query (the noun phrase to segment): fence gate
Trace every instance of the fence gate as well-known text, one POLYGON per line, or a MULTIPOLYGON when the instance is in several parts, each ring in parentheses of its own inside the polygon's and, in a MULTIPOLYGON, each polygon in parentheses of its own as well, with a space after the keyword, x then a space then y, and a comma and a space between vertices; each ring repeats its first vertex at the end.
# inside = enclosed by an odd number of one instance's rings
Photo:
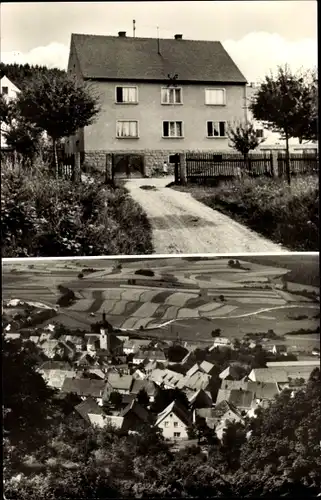
POLYGON ((143 177, 145 173, 144 164, 144 155, 122 154, 113 154, 113 178, 118 178, 143 177))

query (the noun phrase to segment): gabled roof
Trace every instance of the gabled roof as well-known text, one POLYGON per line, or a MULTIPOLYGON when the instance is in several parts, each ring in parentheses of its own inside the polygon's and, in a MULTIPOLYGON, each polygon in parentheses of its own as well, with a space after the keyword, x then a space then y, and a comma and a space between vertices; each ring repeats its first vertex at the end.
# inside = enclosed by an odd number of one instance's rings
POLYGON ((224 400, 238 408, 251 408, 252 401, 254 396, 251 391, 237 390, 234 389, 230 390, 225 390, 219 389, 216 401, 216 406, 224 400))
POLYGON ((180 40, 170 39, 159 39, 159 50, 158 54, 158 42, 156 38, 141 38, 72 34, 71 39, 71 48, 75 50, 83 77, 90 79, 138 80, 168 81, 168 74, 178 74, 179 81, 216 83, 220 82, 245 84, 246 80, 222 45, 219 41, 180 40))
POLYGON ((130 391, 133 381, 133 377, 130 375, 121 375, 117 373, 109 373, 107 379, 107 383, 115 390, 126 390, 130 391))
POLYGON ((92 397, 88 397, 88 398, 80 403, 76 406, 75 405, 75 409, 87 422, 91 422, 88 416, 89 412, 91 414, 101 415, 105 414, 101 408, 92 397))
POLYGON ((174 401, 166 407, 162 412, 158 414, 157 419, 155 425, 157 426, 171 413, 173 413, 187 426, 191 425, 191 419, 188 411, 180 405, 177 401, 174 401))
POLYGON ((99 380, 83 378, 70 378, 66 377, 64 381, 62 388, 61 387, 62 392, 70 393, 74 393, 80 396, 102 397, 103 390, 106 384, 103 380, 99 380))
POLYGON ((120 412, 120 416, 124 418, 131 412, 135 413, 143 422, 148 422, 149 418, 149 414, 147 410, 140 405, 136 400, 132 400, 132 402, 128 404, 126 408, 120 412))
POLYGON ((219 374, 219 378, 223 380, 227 378, 227 377, 231 377, 236 380, 239 378, 238 372, 234 365, 230 365, 232 366, 229 366, 219 374))
POLYGON ((200 365, 200 368, 206 373, 210 373, 215 366, 214 364, 207 361, 202 361, 200 365))
POLYGON ((45 361, 39 368, 39 370, 59 370, 57 369, 65 370, 69 370, 71 369, 71 365, 69 362, 63 361, 59 361, 47 360, 49 361, 45 361))
POLYGON ((284 383, 288 382, 288 375, 284 369, 266 368, 256 368, 258 369, 253 369, 249 375, 249 378, 257 382, 271 382, 284 383))
POLYGON ((137 394, 143 389, 144 389, 149 397, 153 397, 156 393, 157 389, 154 382, 149 380, 143 379, 144 380, 135 379, 131 391, 132 394, 137 394))
POLYGON ((216 408, 205 408, 197 409, 196 411, 196 415, 197 415, 204 418, 209 418, 214 419, 217 421, 221 419, 227 412, 231 411, 236 415, 240 417, 241 417, 241 413, 240 412, 236 407, 236 406, 229 402, 225 400, 223 400, 214 407, 216 408))
POLYGON ((202 390, 204 389, 200 389, 196 391, 187 392, 187 397, 190 404, 192 404, 196 401, 198 397, 204 397, 205 395, 205 398, 208 402, 209 405, 212 405, 212 400, 211 396, 209 392, 202 390))

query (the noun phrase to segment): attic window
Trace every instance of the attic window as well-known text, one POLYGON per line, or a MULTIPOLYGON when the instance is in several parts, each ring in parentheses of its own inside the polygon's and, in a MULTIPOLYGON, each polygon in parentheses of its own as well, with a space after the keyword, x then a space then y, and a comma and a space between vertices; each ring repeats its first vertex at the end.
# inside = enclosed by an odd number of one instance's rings
POLYGON ((2 94, 4 95, 8 95, 8 87, 7 86, 3 86, 2 89, 2 94))

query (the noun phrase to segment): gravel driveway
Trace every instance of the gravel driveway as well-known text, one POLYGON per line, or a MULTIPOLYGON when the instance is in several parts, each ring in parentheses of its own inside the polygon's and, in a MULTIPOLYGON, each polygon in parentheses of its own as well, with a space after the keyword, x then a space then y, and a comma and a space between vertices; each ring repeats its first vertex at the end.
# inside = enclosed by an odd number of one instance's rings
POLYGON ((181 192, 165 187, 175 179, 170 176, 163 178, 135 178, 126 182, 126 187, 131 194, 132 198, 140 204, 145 211, 151 223, 153 230, 153 244, 155 253, 160 254, 183 253, 212 253, 275 252, 286 251, 282 246, 272 242, 225 215, 208 207, 196 200, 188 193, 181 192), (141 189, 141 186, 153 186, 157 189, 141 189))

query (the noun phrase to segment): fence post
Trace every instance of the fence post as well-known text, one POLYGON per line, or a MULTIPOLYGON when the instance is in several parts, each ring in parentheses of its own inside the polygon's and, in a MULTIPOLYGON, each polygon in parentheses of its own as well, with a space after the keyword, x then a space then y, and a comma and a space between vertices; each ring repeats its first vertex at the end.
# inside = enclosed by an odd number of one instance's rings
POLYGON ((279 176, 279 171, 278 158, 278 154, 279 154, 277 150, 272 150, 271 153, 271 169, 274 176, 277 177, 279 176))
POLYGON ((187 175, 186 158, 186 154, 184 153, 180 153, 180 183, 184 185, 185 184, 187 183, 187 175))
POLYGON ((110 153, 106 153, 105 173, 105 183, 109 183, 108 182, 113 180, 113 167, 112 154, 110 153))
POLYGON ((74 180, 76 183, 81 182, 81 173, 80 158, 80 154, 79 152, 75 152, 74 155, 74 180))

